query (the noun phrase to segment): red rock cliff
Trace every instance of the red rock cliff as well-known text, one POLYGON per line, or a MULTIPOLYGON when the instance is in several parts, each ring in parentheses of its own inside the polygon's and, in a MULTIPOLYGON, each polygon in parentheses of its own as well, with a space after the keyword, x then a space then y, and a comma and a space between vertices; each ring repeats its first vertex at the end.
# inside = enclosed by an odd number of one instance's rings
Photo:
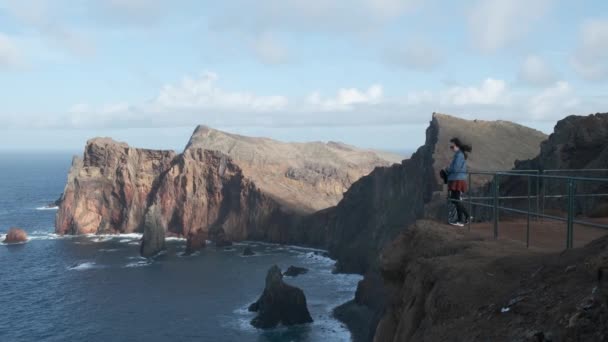
POLYGON ((158 151, 132 148, 124 143, 120 143, 108 138, 96 138, 87 142, 84 154, 84 159, 74 158, 56 218, 56 232, 60 234, 121 233, 128 233, 141 230, 143 216, 147 208, 147 200, 156 180, 162 172, 168 169, 175 155, 174 151, 158 151))

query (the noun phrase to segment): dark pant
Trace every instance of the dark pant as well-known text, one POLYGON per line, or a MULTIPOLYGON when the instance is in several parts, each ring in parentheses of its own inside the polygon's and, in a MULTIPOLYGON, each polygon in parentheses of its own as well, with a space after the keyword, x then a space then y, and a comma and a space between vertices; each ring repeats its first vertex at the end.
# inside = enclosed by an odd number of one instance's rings
POLYGON ((461 192, 459 191, 450 190, 449 197, 452 200, 456 200, 451 202, 456 206, 458 221, 463 222, 469 219, 469 214, 460 200, 461 200, 461 192))

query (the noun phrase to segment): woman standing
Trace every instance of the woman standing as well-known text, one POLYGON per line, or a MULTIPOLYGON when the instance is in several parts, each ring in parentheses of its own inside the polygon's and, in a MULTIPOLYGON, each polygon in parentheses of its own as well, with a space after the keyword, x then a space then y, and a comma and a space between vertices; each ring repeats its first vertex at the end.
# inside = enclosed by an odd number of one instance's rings
POLYGON ((457 213, 457 220, 448 220, 451 225, 462 226, 470 221, 470 216, 461 201, 461 194, 467 190, 467 163, 468 153, 472 152, 472 147, 463 143, 460 139, 455 137, 450 140, 450 148, 454 153, 452 161, 448 168, 446 169, 448 184, 448 199, 455 205, 457 213))

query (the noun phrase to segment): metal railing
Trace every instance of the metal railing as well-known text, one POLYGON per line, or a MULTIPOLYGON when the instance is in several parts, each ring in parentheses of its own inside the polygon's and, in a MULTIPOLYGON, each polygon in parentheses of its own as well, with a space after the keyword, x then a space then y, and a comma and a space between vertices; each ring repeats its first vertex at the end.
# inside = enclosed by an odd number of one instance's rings
MULTIPOLYGON (((560 170, 521 170, 499 171, 474 171, 468 173, 468 185, 472 188, 472 176, 479 175, 492 177, 490 182, 480 188, 485 192, 490 192, 490 195, 482 196, 472 196, 470 188, 467 196, 463 200, 449 199, 449 201, 458 202, 468 205, 469 213, 472 213, 473 206, 491 209, 493 225, 493 236, 497 240, 499 231, 499 218, 502 211, 526 216, 526 247, 530 247, 530 222, 533 217, 539 221, 546 219, 566 222, 566 249, 572 248, 574 239, 574 224, 604 229, 608 230, 608 224, 602 224, 581 219, 577 219, 575 211, 575 202, 576 198, 597 197, 608 197, 608 193, 577 194, 576 189, 579 182, 594 182, 608 185, 608 178, 597 177, 562 176, 557 174, 568 172, 604 172, 608 173, 608 169, 582 169, 578 170, 562 169, 560 170), (525 177, 527 195, 500 196, 501 181, 507 177, 525 177), (547 199, 563 199, 567 199, 566 208, 566 217, 562 217, 545 213, 545 204, 547 199), (552 180, 565 183, 567 193, 546 195, 547 180, 552 180), (527 205, 527 210, 504 206, 500 204, 501 200, 524 200, 527 205), (480 201, 485 201, 491 201, 491 205, 480 201)), ((471 221, 467 228, 471 230, 471 221)))

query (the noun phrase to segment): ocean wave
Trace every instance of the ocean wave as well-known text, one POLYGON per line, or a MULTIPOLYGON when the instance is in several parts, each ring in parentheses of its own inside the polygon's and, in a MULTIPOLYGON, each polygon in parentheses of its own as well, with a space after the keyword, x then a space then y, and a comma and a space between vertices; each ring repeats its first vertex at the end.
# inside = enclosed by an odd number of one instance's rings
POLYGON ((146 259, 147 260, 140 260, 133 262, 128 263, 123 267, 127 268, 131 268, 142 267, 148 266, 152 264, 152 262, 146 259))
POLYGON ((117 238, 126 239, 141 239, 143 235, 144 234, 138 233, 123 233, 119 234, 83 234, 79 236, 82 236, 94 238, 102 238, 119 239, 117 238))
POLYGON ((166 237, 165 240, 168 241, 186 241, 186 238, 180 237, 166 237))
POLYGON ((35 231, 29 234, 29 239, 34 240, 54 240, 58 239, 63 238, 63 236, 53 233, 42 231, 35 231))
POLYGON ((120 250, 118 249, 115 248, 111 249, 99 249, 99 252, 115 252, 120 250))
POLYGON ((102 268, 94 262, 82 262, 84 263, 80 263, 67 268, 69 270, 73 270, 80 271, 93 269, 98 268, 102 268))
POLYGON ((335 264, 335 260, 332 259, 326 256, 318 254, 318 252, 310 252, 306 253, 303 253, 298 255, 297 257, 308 263, 320 264, 321 265, 331 266, 335 264))
POLYGON ((48 207, 49 206, 44 206, 42 207, 38 207, 34 209, 39 210, 57 210, 58 208, 58 206, 48 207))

